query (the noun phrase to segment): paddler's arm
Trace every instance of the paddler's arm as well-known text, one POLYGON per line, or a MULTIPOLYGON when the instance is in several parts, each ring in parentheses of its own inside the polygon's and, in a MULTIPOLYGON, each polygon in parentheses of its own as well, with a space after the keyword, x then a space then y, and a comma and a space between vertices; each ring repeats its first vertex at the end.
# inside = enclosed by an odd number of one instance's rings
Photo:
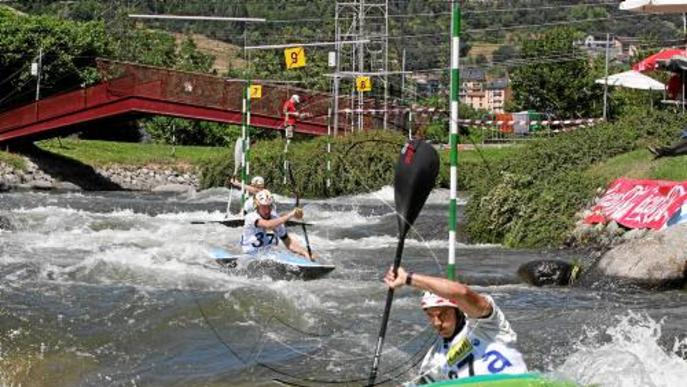
POLYGON ((291 238, 287 235, 283 240, 284 244, 290 251, 294 253, 310 259, 311 261, 315 261, 316 258, 319 258, 319 255, 313 251, 310 258, 306 249, 296 240, 291 238))
POLYGON ((273 219, 266 219, 260 218, 256 221, 256 225, 259 227, 271 230, 276 228, 281 225, 286 223, 289 220, 293 218, 297 219, 301 219, 303 216, 303 211, 299 208, 295 208, 295 209, 286 214, 273 219))
MULTIPOLYGON (((429 291, 442 297, 455 300, 460 309, 470 318, 483 318, 492 314, 492 307, 486 298, 474 291, 468 286, 457 281, 453 281, 443 278, 413 273, 410 282, 410 286, 423 290, 429 291)), ((387 272, 384 281, 390 288, 395 289, 399 288, 405 285, 408 277, 406 270, 399 266, 397 275, 395 276, 392 268, 387 272)))
MULTIPOLYGON (((251 185, 245 185, 245 188, 248 193, 252 195, 254 195, 262 190, 260 189, 262 188, 258 188, 251 185)), ((240 185, 239 186, 240 188, 240 185)))
MULTIPOLYGON (((249 194, 253 195, 260 191, 261 189, 245 183, 244 187, 249 194)), ((242 185, 240 180, 234 179, 236 178, 232 178, 229 181, 230 184, 237 188, 241 188, 242 185)))

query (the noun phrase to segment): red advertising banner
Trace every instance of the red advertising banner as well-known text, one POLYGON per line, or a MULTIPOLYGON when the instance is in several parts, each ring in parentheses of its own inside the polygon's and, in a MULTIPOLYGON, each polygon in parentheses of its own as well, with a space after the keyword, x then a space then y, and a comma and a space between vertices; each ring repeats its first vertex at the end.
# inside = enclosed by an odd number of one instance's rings
POLYGON ((677 182, 654 180, 640 180, 620 178, 611 184, 605 194, 593 208, 593 213, 584 219, 587 224, 603 223, 613 220, 622 225, 629 228, 642 228, 661 229, 672 216, 680 209, 687 198, 687 182, 677 182))

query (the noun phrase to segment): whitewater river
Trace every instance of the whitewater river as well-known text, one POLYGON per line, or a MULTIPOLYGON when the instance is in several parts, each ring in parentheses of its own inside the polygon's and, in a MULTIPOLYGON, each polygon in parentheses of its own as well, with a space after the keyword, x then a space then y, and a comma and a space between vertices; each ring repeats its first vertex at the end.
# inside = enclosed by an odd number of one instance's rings
MULTIPOLYGON (((217 225, 190 225, 193 220, 222 219, 228 191, 220 189, 182 196, 136 193, 0 193, 0 215, 9 218, 15 230, 0 232, 0 385, 39 386, 179 386, 274 385, 275 378, 300 385, 362 385, 369 370, 386 293, 380 278, 393 259, 396 241, 396 221, 390 208, 394 202, 391 188, 371 194, 305 202, 306 218, 316 224, 308 233, 314 249, 338 268, 325 279, 310 281, 283 281, 227 275, 207 260, 211 245, 235 249, 241 231, 217 225)), ((680 291, 657 293, 617 289, 535 288, 520 284, 514 272, 521 263, 540 258, 575 259, 573 254, 562 252, 526 251, 460 244, 458 254, 459 276, 481 291, 492 295, 510 319, 530 369, 600 386, 681 386, 687 383, 685 324, 687 320, 687 293, 680 291)), ((396 385, 410 378, 433 336, 419 307, 418 293, 405 289, 396 293, 379 379, 396 385)), ((434 191, 406 245, 405 266, 417 272, 442 274, 447 252, 447 192, 434 191)), ((294 204, 280 197, 280 209, 287 210, 294 204)))

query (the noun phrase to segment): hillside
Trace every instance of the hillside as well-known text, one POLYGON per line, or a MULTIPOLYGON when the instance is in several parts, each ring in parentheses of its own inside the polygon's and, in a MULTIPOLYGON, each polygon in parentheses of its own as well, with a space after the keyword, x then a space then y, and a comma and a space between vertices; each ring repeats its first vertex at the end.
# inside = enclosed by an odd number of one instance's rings
MULTIPOLYGON (((225 74, 228 69, 240 69, 244 68, 246 63, 242 56, 242 51, 240 47, 226 42, 210 38, 204 35, 195 33, 190 35, 200 52, 213 56, 215 59, 211 69, 220 74, 225 74)), ((186 35, 181 33, 172 32, 171 34, 175 37, 177 44, 180 44, 183 39, 186 35)))

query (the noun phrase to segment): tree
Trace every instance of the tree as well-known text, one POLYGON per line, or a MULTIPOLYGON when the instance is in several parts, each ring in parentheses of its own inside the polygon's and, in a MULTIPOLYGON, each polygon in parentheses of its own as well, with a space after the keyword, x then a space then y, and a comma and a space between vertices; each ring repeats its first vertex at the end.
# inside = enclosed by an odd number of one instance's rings
POLYGON ((501 63, 509 60, 515 57, 517 53, 516 48, 510 45, 502 45, 494 51, 492 55, 493 61, 497 63, 501 63))
POLYGON ((0 53, 0 69, 4 75, 0 87, 0 106, 15 105, 32 101, 35 88, 34 78, 28 70, 31 63, 38 57, 39 51, 43 54, 41 87, 43 95, 71 89, 95 80, 94 63, 95 56, 107 56, 110 52, 107 43, 107 36, 103 23, 99 22, 78 23, 45 16, 36 17, 19 15, 10 11, 0 8, 0 53))
POLYGON ((601 89, 594 84, 594 76, 588 56, 573 45, 573 41, 581 39, 582 34, 568 27, 557 27, 522 43, 521 57, 528 63, 511 70, 511 84, 513 89, 512 106, 518 110, 534 110, 552 114, 557 117, 563 118, 592 116, 599 113, 598 103, 601 99, 601 89))

